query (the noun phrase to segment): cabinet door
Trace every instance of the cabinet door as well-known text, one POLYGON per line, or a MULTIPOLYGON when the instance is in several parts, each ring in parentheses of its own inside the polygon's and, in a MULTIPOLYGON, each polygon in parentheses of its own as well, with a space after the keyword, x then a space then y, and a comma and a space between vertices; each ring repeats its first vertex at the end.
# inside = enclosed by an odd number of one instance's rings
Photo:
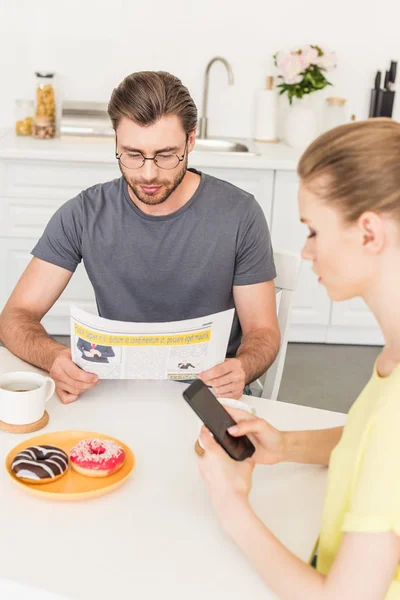
POLYGON ((384 340, 383 335, 374 316, 364 301, 360 298, 355 298, 350 300, 341 302, 333 302, 330 325, 327 335, 327 341, 330 343, 353 344, 384 345, 384 340))
POLYGON ((32 248, 36 241, 42 234, 49 220, 56 211, 65 201, 57 198, 43 198, 37 199, 25 197, 13 196, 3 196, 0 201, 0 237, 23 238, 32 240, 32 248))
MULTIPOLYGON (((289 337, 290 341, 319 342, 325 341, 330 315, 331 303, 325 289, 318 284, 318 280, 312 272, 312 266, 310 262, 304 260, 301 265, 299 278, 292 311, 292 325, 289 337)), ((299 221, 299 215, 297 202, 298 180, 296 173, 292 171, 276 171, 272 219, 272 241, 274 248, 299 252, 301 251, 308 233, 307 227, 299 221)))
MULTIPOLYGON (((49 334, 69 335, 69 315, 70 305, 75 304, 86 310, 97 314, 94 292, 82 263, 77 269, 65 290, 53 307, 45 317, 42 322, 49 334)), ((0 288, 0 311, 1 311, 19 278, 29 262, 31 258, 30 252, 36 240, 26 239, 0 238, 0 273, 2 284, 0 288)))
POLYGON ((263 210, 267 220, 269 227, 271 227, 271 219, 274 175, 274 171, 266 171, 239 169, 207 168, 200 169, 205 173, 226 181, 252 194, 256 199, 263 210))
POLYGON ((84 189, 99 183, 112 180, 120 175, 117 163, 102 163, 79 162, 73 163, 60 161, 5 159, 0 162, 0 192, 2 197, 25 198, 42 200, 47 198, 58 202, 59 205, 78 194, 84 189))

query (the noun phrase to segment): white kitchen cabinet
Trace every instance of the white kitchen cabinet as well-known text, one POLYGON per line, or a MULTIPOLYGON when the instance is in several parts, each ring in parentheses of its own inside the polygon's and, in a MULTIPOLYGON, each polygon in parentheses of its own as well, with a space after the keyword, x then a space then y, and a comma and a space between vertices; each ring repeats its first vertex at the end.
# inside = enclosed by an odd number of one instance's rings
MULTIPOLYGON (((76 195, 83 189, 102 181, 106 181, 119 176, 119 171, 116 165, 78 164, 53 161, 44 161, 11 159, 0 161, 0 271, 4 283, 0 290, 0 312, 16 283, 31 259, 30 252, 41 235, 47 223, 56 210, 65 202, 76 195)), ((80 264, 62 295, 42 321, 47 331, 52 334, 65 335, 69 334, 69 312, 71 304, 75 304, 91 312, 97 312, 96 304, 93 290, 83 265, 80 264)))
POLYGON ((364 301, 360 298, 355 298, 350 300, 341 302, 333 302, 330 324, 327 334, 327 343, 355 344, 378 345, 384 345, 384 340, 383 335, 374 316, 364 301))
MULTIPOLYGON (((69 335, 69 317, 70 305, 74 304, 90 312, 98 313, 93 290, 82 263, 77 269, 68 285, 56 303, 45 317, 42 322, 47 331, 52 334, 69 335)), ((0 238, 0 272, 2 276, 2 285, 0 289, 0 310, 2 309, 10 294, 32 257, 30 253, 37 240, 33 239, 9 238, 0 238)))
MULTIPOLYGON (((303 261, 301 265, 297 289, 295 294, 292 312, 292 323, 289 340, 292 341, 325 342, 330 316, 331 304, 325 290, 321 286, 311 269, 312 265, 307 261, 303 261)), ((297 252, 301 252, 308 234, 308 228, 300 222, 297 202, 298 180, 296 173, 292 171, 276 171, 272 219, 272 242, 275 249, 285 249, 297 252)))
POLYGON ((1 164, 0 177, 1 195, 7 197, 16 197, 42 200, 47 198, 53 201, 65 201, 74 196, 84 189, 96 184, 108 181, 120 176, 120 172, 116 161, 109 164, 99 164, 88 162, 67 162, 56 160, 12 159, 2 159, 1 164))

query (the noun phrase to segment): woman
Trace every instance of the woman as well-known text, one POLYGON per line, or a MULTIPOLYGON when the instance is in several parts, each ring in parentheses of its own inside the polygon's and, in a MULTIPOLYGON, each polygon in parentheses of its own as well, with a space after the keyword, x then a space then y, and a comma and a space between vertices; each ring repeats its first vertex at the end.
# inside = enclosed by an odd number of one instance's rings
POLYGON ((325 133, 305 151, 298 166, 300 218, 310 229, 302 254, 303 258, 313 262, 313 270, 332 300, 339 301, 361 296, 374 314, 384 334, 385 346, 375 364, 371 378, 351 409, 345 427, 319 432, 279 432, 262 420, 242 415, 240 423, 230 431, 234 436, 248 434, 257 448, 254 457, 242 463, 232 461, 204 427, 201 436, 206 452, 199 465, 213 504, 222 524, 280 599, 388 600, 400 599, 400 239, 400 124, 388 119, 372 120, 341 126, 325 133), (254 463, 269 464, 281 461, 292 461, 329 464, 329 475, 316 570, 296 557, 277 540, 252 511, 248 498, 254 463), (290 577, 282 577, 282 572, 290 573, 290 577))

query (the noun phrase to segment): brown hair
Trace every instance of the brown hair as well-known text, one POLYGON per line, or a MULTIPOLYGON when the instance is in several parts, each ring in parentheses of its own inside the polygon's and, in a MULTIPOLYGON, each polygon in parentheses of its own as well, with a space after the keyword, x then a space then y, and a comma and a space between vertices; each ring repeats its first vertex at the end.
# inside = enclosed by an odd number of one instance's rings
POLYGON ((316 186, 323 200, 337 207, 347 222, 355 222, 363 212, 368 210, 391 213, 400 220, 400 123, 387 118, 376 118, 368 120, 340 126, 328 131, 315 140, 306 150, 300 160, 297 171, 300 178, 305 185, 316 186))
POLYGON ((114 89, 107 110, 115 131, 122 117, 126 117, 143 126, 153 124, 164 115, 175 115, 180 118, 183 128, 188 136, 196 128, 197 122, 197 108, 188 90, 177 77, 166 72, 143 71, 134 73, 126 77, 118 87, 114 89))

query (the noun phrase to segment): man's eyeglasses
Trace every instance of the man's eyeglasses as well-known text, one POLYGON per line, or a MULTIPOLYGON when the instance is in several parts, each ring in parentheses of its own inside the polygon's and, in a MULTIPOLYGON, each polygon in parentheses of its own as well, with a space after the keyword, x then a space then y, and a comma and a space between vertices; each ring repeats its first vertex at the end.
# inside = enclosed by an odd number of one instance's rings
POLYGON ((186 154, 188 139, 187 135, 184 151, 181 156, 168 152, 162 152, 157 154, 153 157, 145 157, 140 151, 130 152, 126 152, 119 154, 117 148, 117 139, 116 142, 116 147, 115 158, 125 167, 131 169, 138 169, 142 167, 147 160, 153 160, 157 166, 162 169, 169 170, 175 169, 184 159, 186 154))

